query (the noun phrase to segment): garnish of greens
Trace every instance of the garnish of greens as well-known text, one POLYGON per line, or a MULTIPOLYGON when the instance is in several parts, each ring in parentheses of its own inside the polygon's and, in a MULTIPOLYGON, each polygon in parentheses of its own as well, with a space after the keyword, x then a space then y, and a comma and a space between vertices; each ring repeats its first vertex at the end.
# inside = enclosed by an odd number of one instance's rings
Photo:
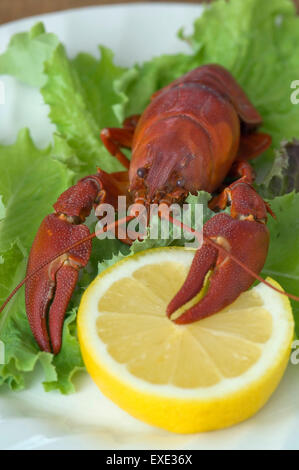
MULTIPOLYGON (((291 103, 291 83, 299 77, 299 21, 291 0, 219 0, 206 9, 202 16, 195 21, 193 35, 186 37, 181 30, 179 36, 190 44, 190 54, 164 55, 130 68, 123 68, 114 63, 112 50, 100 46, 100 59, 82 52, 74 59, 69 59, 63 46, 55 35, 46 31, 40 22, 27 33, 18 34, 12 38, 6 52, 0 56, 0 74, 9 74, 23 82, 39 88, 44 99, 50 108, 50 118, 57 128, 53 143, 43 150, 37 149, 27 129, 21 130, 14 145, 0 147, 0 303, 25 276, 26 262, 32 241, 43 217, 52 212, 52 205, 63 191, 82 176, 94 173, 97 166, 109 172, 121 170, 120 164, 110 156, 100 141, 99 134, 102 127, 120 125, 125 116, 142 112, 148 103, 152 93, 193 68, 206 63, 220 63, 230 71, 246 92, 263 117, 263 129, 272 135, 273 147, 253 163, 257 174, 257 189, 269 202, 278 219, 269 218, 268 226, 271 233, 271 243, 267 261, 262 274, 272 276, 288 291, 299 296, 299 153, 299 126, 299 106, 291 103)), ((57 389, 65 395, 74 391, 73 374, 84 367, 76 334, 76 313, 83 290, 98 273, 124 256, 147 248, 180 243, 172 239, 146 240, 134 243, 131 249, 116 240, 95 241, 91 261, 82 274, 80 282, 71 302, 64 328, 62 352, 56 357, 39 350, 30 330, 25 311, 24 290, 20 291, 0 317, 0 339, 6 344, 6 365, 0 366, 0 386, 6 384, 13 390, 22 390, 26 385, 26 378, 40 362, 44 371, 44 387, 46 391, 57 389)), ((207 208, 208 194, 201 192, 196 196, 189 196, 190 210, 197 201, 205 205, 205 221, 214 214, 207 208)), ((293 302, 297 336, 299 333, 299 303, 293 302)))

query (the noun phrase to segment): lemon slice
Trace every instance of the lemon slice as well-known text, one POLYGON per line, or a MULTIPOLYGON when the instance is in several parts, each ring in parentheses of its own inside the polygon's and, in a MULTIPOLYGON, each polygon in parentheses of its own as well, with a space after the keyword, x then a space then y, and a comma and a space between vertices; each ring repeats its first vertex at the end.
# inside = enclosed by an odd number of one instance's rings
MULTIPOLYGON (((177 325, 167 318, 165 313, 167 304, 183 284, 194 255, 194 251, 182 248, 164 248, 139 253, 116 264, 97 277, 85 292, 79 309, 78 320, 79 339, 84 360, 88 371, 103 393, 132 415, 146 422, 175 432, 186 433, 205 431, 227 427, 250 417, 264 405, 277 386, 287 365, 294 331, 294 323, 289 300, 262 284, 244 293, 232 304, 217 314, 203 320, 187 325, 177 325)), ((278 286, 272 279, 273 285, 278 286)))

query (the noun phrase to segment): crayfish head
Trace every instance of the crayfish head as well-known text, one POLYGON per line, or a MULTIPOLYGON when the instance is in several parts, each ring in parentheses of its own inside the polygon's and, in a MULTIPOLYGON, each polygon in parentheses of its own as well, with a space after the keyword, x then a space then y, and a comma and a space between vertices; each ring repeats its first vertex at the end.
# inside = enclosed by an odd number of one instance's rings
POLYGON ((194 162, 194 158, 187 149, 182 149, 176 133, 172 138, 168 135, 166 140, 160 136, 159 140, 155 139, 140 148, 136 148, 133 154, 130 169, 130 192, 135 200, 143 203, 152 204, 158 204, 162 202, 170 203, 182 203, 187 196, 189 192, 194 192, 197 184, 190 175, 196 174, 196 171, 190 171, 190 167, 194 162))
POLYGON ((142 205, 149 206, 152 204, 165 204, 170 205, 174 203, 182 203, 189 193, 184 187, 184 179, 175 174, 171 175, 166 181, 161 180, 161 178, 157 178, 159 181, 153 183, 150 177, 147 180, 146 175, 152 173, 147 168, 143 167, 138 169, 137 177, 138 178, 134 185, 131 186, 130 191, 133 196, 134 202, 142 205))

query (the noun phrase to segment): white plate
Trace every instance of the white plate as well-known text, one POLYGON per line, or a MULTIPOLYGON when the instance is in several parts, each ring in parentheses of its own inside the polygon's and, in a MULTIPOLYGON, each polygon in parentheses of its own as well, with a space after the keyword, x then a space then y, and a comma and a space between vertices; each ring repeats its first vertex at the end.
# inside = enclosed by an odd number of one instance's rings
MULTIPOLYGON (((103 396, 87 376, 83 375, 76 380, 78 391, 75 395, 64 397, 57 393, 45 393, 40 384, 41 376, 37 373, 26 391, 15 394, 4 389, 0 389, 0 449, 286 449, 299 448, 298 428, 299 424, 299 366, 289 366, 282 383, 267 405, 253 418, 242 424, 226 430, 211 433, 185 436, 172 434, 143 424, 125 413, 103 396)), ((163 53, 188 52, 188 47, 176 38, 176 32, 183 25, 190 30, 194 19, 203 11, 199 5, 159 4, 129 5, 89 8, 42 16, 23 20, 0 27, 0 52, 4 51, 12 34, 29 29, 38 19, 44 21, 48 30, 57 33, 60 39, 65 43, 70 57, 83 50, 98 55, 97 47, 100 43, 110 47, 115 51, 117 64, 131 65, 136 61, 142 61, 163 53)), ((47 109, 37 91, 21 84, 9 77, 4 77, 6 92, 6 104, 0 106, 0 143, 12 143, 19 129, 28 125, 37 144, 44 145, 49 142, 53 129, 47 118, 47 109)))

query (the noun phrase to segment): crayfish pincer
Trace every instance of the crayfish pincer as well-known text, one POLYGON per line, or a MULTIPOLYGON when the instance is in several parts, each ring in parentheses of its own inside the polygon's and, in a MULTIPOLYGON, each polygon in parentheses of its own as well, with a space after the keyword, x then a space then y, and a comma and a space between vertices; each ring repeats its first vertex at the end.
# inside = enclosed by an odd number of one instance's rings
POLYGON ((127 171, 110 174, 100 170, 95 174, 85 177, 62 194, 54 206, 55 213, 44 218, 31 249, 28 265, 26 283, 26 303, 28 319, 35 337, 41 349, 57 354, 60 350, 64 315, 76 284, 79 270, 87 264, 91 251, 91 236, 84 222, 91 210, 106 202, 117 207, 118 196, 126 196, 129 204, 137 203, 148 207, 153 203, 183 203, 189 193, 197 193, 200 189, 215 194, 210 204, 211 209, 223 209, 230 206, 230 213, 218 213, 203 226, 203 245, 197 252, 184 285, 169 305, 167 312, 169 316, 197 294, 202 286, 207 273, 211 272, 208 289, 202 300, 175 320, 177 324, 192 322, 213 314, 232 302, 244 291, 248 289, 263 267, 268 252, 269 234, 266 224, 269 207, 252 187, 255 175, 248 161, 256 157, 268 148, 271 142, 270 136, 257 130, 263 120, 231 74, 221 66, 213 64, 196 68, 154 94, 150 103, 141 116, 133 116, 125 120, 122 128, 104 128, 101 133, 101 138, 108 151, 123 164, 127 171), (132 148, 132 158, 130 162, 122 151, 123 147, 132 148), (226 178, 234 182, 225 188, 226 178))

